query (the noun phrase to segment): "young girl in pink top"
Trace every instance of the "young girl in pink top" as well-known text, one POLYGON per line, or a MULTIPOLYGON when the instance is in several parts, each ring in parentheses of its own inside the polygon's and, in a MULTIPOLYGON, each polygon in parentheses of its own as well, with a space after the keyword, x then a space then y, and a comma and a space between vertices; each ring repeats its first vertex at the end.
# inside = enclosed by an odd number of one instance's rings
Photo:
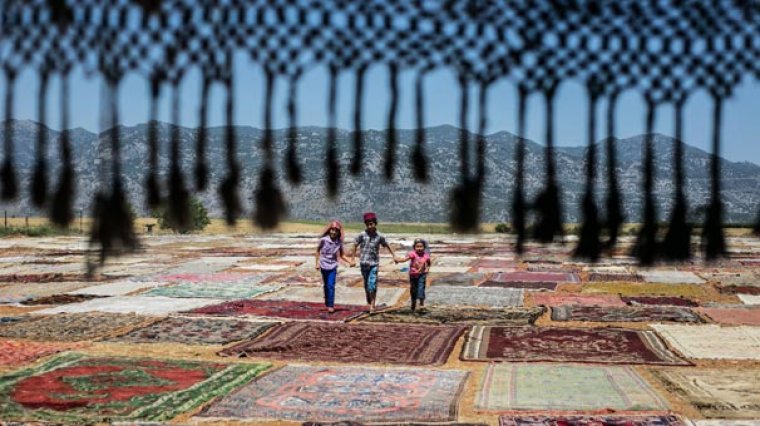
POLYGON ((413 250, 408 253, 404 259, 395 259, 395 263, 410 261, 409 272, 411 300, 411 308, 413 312, 416 308, 416 303, 419 299, 419 307, 424 310, 425 290, 426 280, 431 264, 430 254, 427 250, 426 243, 423 239, 419 239, 414 240, 413 250))

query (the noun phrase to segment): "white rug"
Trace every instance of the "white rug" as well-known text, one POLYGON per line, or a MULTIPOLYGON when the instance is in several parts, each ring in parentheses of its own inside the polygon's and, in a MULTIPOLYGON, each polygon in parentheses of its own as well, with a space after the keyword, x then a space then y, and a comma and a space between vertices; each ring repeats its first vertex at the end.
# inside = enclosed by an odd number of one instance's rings
POLYGON ((106 298, 94 299, 85 302, 65 305, 33 312, 37 314, 76 313, 93 312, 126 313, 134 313, 148 315, 162 315, 189 310, 209 305, 223 302, 224 300, 218 299, 180 298, 134 296, 118 296, 106 298))
POLYGON ((523 306, 524 294, 524 289, 508 288, 458 287, 452 286, 431 286, 426 289, 426 304, 433 306, 478 306, 501 307, 514 307, 523 306))
POLYGON ((643 269, 636 272, 643 277, 646 282, 671 284, 680 283, 701 284, 705 282, 702 278, 691 272, 685 271, 659 270, 645 270, 643 269))
POLYGON ((726 359, 749 360, 760 360, 760 327, 743 326, 723 327, 714 324, 704 325, 687 325, 654 324, 650 325, 666 340, 670 346, 675 348, 684 355, 690 358, 701 359, 726 359))
POLYGON ((760 305, 760 295, 749 295, 739 294, 738 296, 741 301, 746 305, 760 305))

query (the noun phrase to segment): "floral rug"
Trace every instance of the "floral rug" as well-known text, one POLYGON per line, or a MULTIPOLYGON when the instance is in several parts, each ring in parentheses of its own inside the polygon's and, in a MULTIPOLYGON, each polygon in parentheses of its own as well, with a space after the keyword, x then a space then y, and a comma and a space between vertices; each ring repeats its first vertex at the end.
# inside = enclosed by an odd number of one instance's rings
POLYGON ((17 338, 39 341, 86 341, 117 334, 153 322, 154 318, 128 314, 92 313, 84 314, 62 314, 49 316, 27 317, 19 321, 4 324, 0 324, 0 337, 17 338))
POLYGON ((516 307, 496 309, 490 308, 464 307, 443 307, 436 306, 414 311, 407 307, 382 311, 371 314, 361 319, 362 322, 399 323, 434 324, 470 324, 493 325, 532 325, 546 310, 541 307, 516 307))
POLYGON ((693 307, 699 306, 699 304, 693 300, 681 297, 668 297, 646 296, 621 296, 622 301, 631 306, 644 305, 649 305, 693 307))
POLYGON ((468 373, 454 370, 438 371, 433 370, 353 367, 326 367, 289 365, 260 378, 213 404, 197 417, 212 419, 265 419, 327 421, 350 420, 362 422, 381 421, 385 422, 402 421, 444 422, 456 419, 458 400, 468 373))
POLYGON ((203 318, 169 317, 153 324, 129 332, 123 335, 108 340, 118 342, 143 343, 164 343, 169 342, 187 344, 196 344, 200 345, 207 344, 225 344, 254 338, 276 324, 274 323, 245 321, 241 320, 221 318, 203 318))
POLYGON ((615 322, 657 322, 661 321, 695 323, 705 322, 700 316, 689 308, 675 307, 647 306, 613 307, 585 306, 576 306, 566 305, 564 306, 552 307, 552 321, 559 321, 615 322))

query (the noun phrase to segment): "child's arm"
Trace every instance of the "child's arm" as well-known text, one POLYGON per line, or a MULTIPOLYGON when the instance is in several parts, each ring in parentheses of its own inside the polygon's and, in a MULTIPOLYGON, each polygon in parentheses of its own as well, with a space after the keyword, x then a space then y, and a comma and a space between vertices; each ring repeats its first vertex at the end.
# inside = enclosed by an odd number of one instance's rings
POLYGON ((411 260, 411 256, 408 255, 402 259, 398 259, 394 257, 394 261, 396 264, 404 262, 411 260))
POLYGON ((396 256, 393 250, 386 240, 383 237, 383 245, 387 248, 391 255, 395 260, 396 256))
POLYGON ((315 269, 320 270, 320 260, 321 254, 322 242, 321 240, 317 247, 316 251, 315 260, 315 269))
POLYGON ((356 265, 355 264, 353 261, 346 258, 345 255, 343 248, 341 247, 340 251, 339 252, 340 259, 344 261, 347 264, 352 267, 356 265))

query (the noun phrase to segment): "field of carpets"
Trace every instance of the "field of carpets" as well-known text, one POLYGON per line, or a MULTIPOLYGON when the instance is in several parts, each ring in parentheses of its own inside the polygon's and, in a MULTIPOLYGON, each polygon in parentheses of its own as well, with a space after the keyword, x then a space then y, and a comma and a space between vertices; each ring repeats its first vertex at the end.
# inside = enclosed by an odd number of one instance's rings
MULTIPOLYGON (((432 260, 424 303, 411 310, 407 264, 395 265, 387 252, 381 254, 376 312, 370 312, 358 267, 339 266, 334 313, 326 309, 320 273, 314 269, 317 235, 146 235, 140 252, 108 260, 92 277, 85 274, 86 240, 76 236, 0 239, 0 426, 68 424, 160 425, 367 426, 760 426, 760 239, 729 238, 730 257, 710 264, 698 258, 686 263, 643 268, 625 254, 633 241, 625 238, 615 254, 592 265, 572 258, 572 244, 540 246, 529 242, 522 257, 514 253, 514 240, 507 236, 428 235, 432 260)), ((407 253, 416 235, 386 235, 397 253, 407 253)))

